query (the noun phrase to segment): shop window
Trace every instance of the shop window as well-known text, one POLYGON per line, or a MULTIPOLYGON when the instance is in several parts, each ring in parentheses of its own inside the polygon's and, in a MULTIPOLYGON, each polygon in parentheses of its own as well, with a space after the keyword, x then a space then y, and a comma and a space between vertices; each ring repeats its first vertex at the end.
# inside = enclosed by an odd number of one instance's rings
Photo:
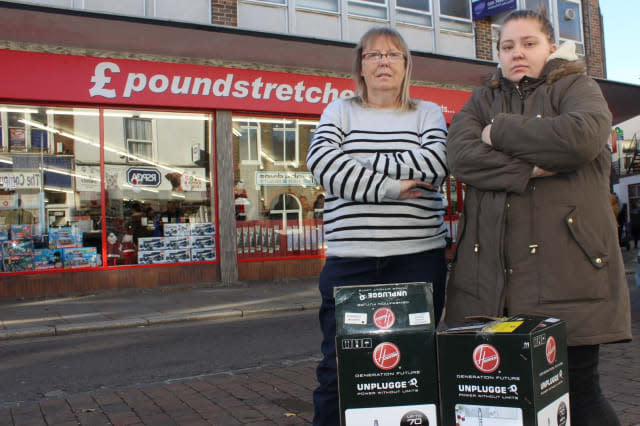
POLYGON ((211 149, 211 116, 204 114, 170 113, 157 113, 149 111, 106 110, 104 114, 106 218, 108 265, 154 264, 210 261, 217 260, 215 215, 212 211, 211 170, 209 160, 211 149))
POLYGON ((294 167, 298 167, 298 147, 296 133, 297 126, 292 125, 292 122, 286 121, 281 124, 273 124, 272 131, 272 158, 274 158, 275 164, 286 164, 288 163, 294 167))
POLYGON ((398 22, 427 26, 431 27, 432 25, 431 9, 430 0, 396 0, 396 18, 398 22))
POLYGON ((470 0, 439 0, 440 4, 440 23, 441 29, 470 33, 472 32, 470 0))
MULTIPOLYGON (((127 152, 135 157, 147 159, 153 159, 153 142, 152 121, 147 119, 128 118, 124 118, 124 123, 127 152)), ((128 161, 132 157, 127 157, 128 161)))
POLYGON ((2 128, 3 140, 10 140, 9 151, 0 155, 0 239, 2 255, 2 270, 6 273, 28 271, 50 271, 101 266, 102 248, 102 224, 100 198, 99 114, 97 110, 85 109, 0 106, 3 123, 7 123, 7 129, 2 128), (16 139, 16 132, 10 133, 11 128, 23 130, 22 137, 16 139))
POLYGON ((387 11, 388 5, 387 0, 349 0, 348 7, 349 14, 354 15, 383 19, 387 20, 387 11))
POLYGON ((252 122, 242 122, 234 130, 234 135, 239 136, 239 148, 241 161, 246 164, 260 164, 260 154, 261 150, 260 141, 260 124, 252 122))
POLYGON ((338 0, 296 0, 296 7, 317 10, 333 12, 338 12, 338 0))
POLYGON ((321 255, 324 249, 322 210, 324 191, 317 185, 301 159, 305 158, 317 124, 316 120, 286 119, 271 117, 239 117, 233 117, 235 197, 238 255, 240 259, 309 255, 321 255), (248 143, 251 139, 247 136, 249 129, 255 130, 257 143, 248 143), (248 156, 252 149, 256 150, 255 156, 248 156))

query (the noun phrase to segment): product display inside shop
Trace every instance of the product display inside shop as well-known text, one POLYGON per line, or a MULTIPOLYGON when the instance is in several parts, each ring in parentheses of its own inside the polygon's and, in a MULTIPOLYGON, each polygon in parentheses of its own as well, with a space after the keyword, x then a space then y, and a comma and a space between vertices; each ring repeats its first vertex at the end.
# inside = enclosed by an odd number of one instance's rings
POLYGON ((211 171, 209 158, 211 141, 210 114, 154 113, 144 111, 105 110, 104 116, 105 142, 105 173, 107 252, 107 261, 109 265, 147 264, 208 261, 216 260, 216 230, 211 200, 211 171))
POLYGON ((237 235, 237 251, 239 259, 323 255, 326 247, 322 217, 325 194, 306 167, 305 160, 311 140, 319 122, 312 120, 266 117, 233 116, 234 164, 234 187, 237 235))
POLYGON ((209 157, 211 144, 210 116, 202 114, 171 113, 7 105, 0 105, 0 236, 2 272, 40 271, 122 265, 210 261, 216 261, 216 226, 212 212, 209 157), (104 125, 104 142, 100 135, 100 116, 102 112, 104 125), (105 153, 101 161, 102 145, 105 153))

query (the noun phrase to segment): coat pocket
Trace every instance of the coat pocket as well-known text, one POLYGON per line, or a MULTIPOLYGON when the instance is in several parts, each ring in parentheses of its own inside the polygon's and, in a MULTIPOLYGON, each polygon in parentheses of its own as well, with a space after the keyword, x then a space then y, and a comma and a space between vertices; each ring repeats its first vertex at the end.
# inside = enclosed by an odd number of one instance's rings
POLYGON ((476 296, 478 296, 479 278, 479 246, 473 239, 478 237, 469 232, 474 230, 467 221, 467 215, 461 215, 458 227, 456 241, 456 248, 454 257, 449 281, 447 285, 455 288, 460 291, 476 296))
MULTIPOLYGON (((609 259, 604 241, 599 235, 587 222, 577 207, 572 207, 563 219, 567 235, 567 239, 557 238, 557 244, 551 252, 551 256, 544 259, 541 268, 541 303, 549 303, 596 300, 600 300, 609 296, 609 259)), ((549 241, 553 246, 554 240, 549 241)))

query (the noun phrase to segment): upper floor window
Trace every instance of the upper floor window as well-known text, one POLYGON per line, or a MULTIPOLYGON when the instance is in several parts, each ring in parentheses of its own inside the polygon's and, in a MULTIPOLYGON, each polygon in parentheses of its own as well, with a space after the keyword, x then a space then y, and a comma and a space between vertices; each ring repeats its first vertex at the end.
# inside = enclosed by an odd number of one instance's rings
POLYGON ((440 25, 442 29, 471 33, 472 31, 471 13, 470 0, 439 0, 440 4, 440 25))
POLYGON ((387 0, 349 0, 349 14, 383 19, 387 20, 387 13, 388 5, 387 0))
POLYGON ((398 22, 421 25, 432 26, 432 20, 430 0, 396 0, 396 14, 398 22))
POLYGON ((558 0, 557 4, 558 12, 558 26, 559 36, 561 40, 567 39, 582 43, 582 31, 580 7, 580 2, 573 0, 558 0))
POLYGON ((153 146, 152 121, 148 119, 124 118, 125 130, 126 147, 129 154, 145 159, 153 159, 153 146))
POLYGON ((306 8, 311 9, 334 12, 338 12, 338 0, 296 0, 296 7, 306 8))

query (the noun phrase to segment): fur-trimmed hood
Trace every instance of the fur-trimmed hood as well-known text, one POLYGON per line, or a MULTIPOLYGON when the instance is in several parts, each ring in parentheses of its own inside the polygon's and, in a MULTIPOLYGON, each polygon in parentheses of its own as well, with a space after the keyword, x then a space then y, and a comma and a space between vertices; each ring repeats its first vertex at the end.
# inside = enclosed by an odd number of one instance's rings
MULTIPOLYGON (((572 41, 566 41, 553 53, 547 58, 547 62, 541 73, 540 79, 545 80, 546 84, 551 84, 565 76, 575 74, 585 73, 587 69, 585 62, 576 55, 576 44, 572 41)), ((501 80, 505 80, 502 74, 502 71, 498 63, 498 71, 489 75, 486 80, 486 85, 493 88, 499 87, 501 80)))

